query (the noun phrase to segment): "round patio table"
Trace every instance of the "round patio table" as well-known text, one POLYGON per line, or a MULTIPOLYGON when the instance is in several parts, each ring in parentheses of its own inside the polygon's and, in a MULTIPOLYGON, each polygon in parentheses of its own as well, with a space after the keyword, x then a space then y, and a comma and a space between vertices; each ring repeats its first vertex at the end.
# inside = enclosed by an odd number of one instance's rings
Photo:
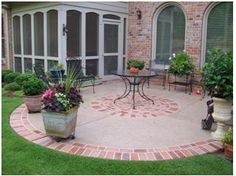
POLYGON ((149 97, 145 94, 144 90, 144 86, 146 82, 147 81, 152 77, 158 76, 159 75, 158 72, 143 70, 141 71, 137 74, 130 73, 129 70, 126 70, 122 71, 114 72, 113 74, 121 77, 124 82, 125 86, 125 89, 123 94, 114 100, 114 102, 115 104, 117 100, 122 99, 126 97, 132 92, 132 101, 133 109, 135 109, 135 94, 136 92, 144 99, 148 101, 151 101, 154 105, 154 101, 149 97))

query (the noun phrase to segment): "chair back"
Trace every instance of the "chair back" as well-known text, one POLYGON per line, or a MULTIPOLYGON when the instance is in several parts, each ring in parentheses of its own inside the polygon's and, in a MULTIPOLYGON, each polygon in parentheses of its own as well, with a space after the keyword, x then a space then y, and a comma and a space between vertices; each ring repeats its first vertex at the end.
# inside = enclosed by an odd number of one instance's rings
POLYGON ((38 66, 34 65, 34 71, 38 79, 41 79, 44 83, 47 88, 50 88, 51 87, 49 83, 49 80, 48 80, 43 68, 42 65, 36 65, 38 66))

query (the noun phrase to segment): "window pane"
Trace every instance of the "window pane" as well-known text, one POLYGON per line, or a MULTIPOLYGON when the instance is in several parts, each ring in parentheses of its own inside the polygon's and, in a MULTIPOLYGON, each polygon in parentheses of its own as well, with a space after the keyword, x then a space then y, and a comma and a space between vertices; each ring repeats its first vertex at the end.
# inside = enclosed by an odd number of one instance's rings
POLYGON ((124 35, 123 38, 123 54, 126 54, 126 18, 124 18, 124 22, 123 35, 124 35))
POLYGON ((103 15, 103 18, 112 19, 116 20, 120 20, 120 17, 115 15, 107 14, 108 15, 103 15))
POLYGON ((206 51, 211 50, 217 48, 221 48, 225 50, 232 50, 233 48, 233 3, 228 2, 226 3, 219 3, 221 4, 215 6, 211 11, 208 17, 207 32, 207 36, 206 51))
POLYGON ((22 72, 22 65, 21 58, 17 57, 15 57, 15 71, 18 72, 22 72))
POLYGON ((44 69, 45 70, 44 64, 44 60, 42 59, 35 59, 35 67, 40 67, 44 69))
POLYGON ((54 69, 52 68, 58 64, 58 61, 52 60, 48 60, 47 62, 48 66, 48 70, 54 69))
POLYGON ((23 36, 24 50, 24 54, 29 55, 33 54, 32 53, 31 48, 31 16, 27 14, 28 15, 24 15, 23 18, 23 36))
POLYGON ((17 54, 21 54, 21 40, 20 33, 21 35, 20 25, 20 18, 19 16, 15 16, 13 19, 13 29, 14 45, 14 53, 17 54))
POLYGON ((118 60, 117 56, 104 56, 104 75, 108 75, 112 74, 112 73, 117 71, 118 65, 118 60))
POLYGON ((5 58, 5 41, 6 40, 2 39, 2 58, 5 58))
POLYGON ((47 54, 48 56, 52 56, 57 57, 58 55, 58 12, 55 10, 49 10, 51 11, 47 12, 47 54))
POLYGON ((77 59, 68 59, 67 62, 67 72, 69 69, 73 70, 77 70, 75 71, 76 73, 77 74, 81 74, 82 72, 81 67, 82 69, 81 64, 81 60, 77 59))
POLYGON ((67 31, 68 29, 67 36, 67 56, 69 57, 80 56, 81 54, 81 43, 80 45, 81 39, 81 13, 77 11, 73 10, 69 10, 71 11, 67 11, 67 31))
POLYGON ((34 15, 34 35, 35 51, 35 55, 40 56, 44 56, 44 33, 43 35, 44 31, 43 18, 43 13, 39 12, 34 15))
POLYGON ((24 58, 24 71, 27 72, 32 72, 32 59, 30 58, 24 58))
POLYGON ((123 57, 123 70, 126 70, 126 59, 127 58, 123 57))
POLYGON ((181 51, 184 50, 185 29, 185 18, 184 14, 181 9, 175 6, 169 6, 162 11, 158 17, 157 21, 156 50, 156 63, 161 64, 166 63, 164 64, 169 64, 169 57, 171 57, 173 53, 176 53, 181 51))
POLYGON ((104 27, 104 52, 107 53, 117 53, 118 51, 118 25, 109 24, 105 24, 104 27))
POLYGON ((86 60, 86 75, 92 75, 97 76, 98 74, 98 59, 93 59, 91 60, 86 60))
POLYGON ((94 13, 87 13, 86 16, 86 56, 97 56, 98 54, 98 15, 94 13))

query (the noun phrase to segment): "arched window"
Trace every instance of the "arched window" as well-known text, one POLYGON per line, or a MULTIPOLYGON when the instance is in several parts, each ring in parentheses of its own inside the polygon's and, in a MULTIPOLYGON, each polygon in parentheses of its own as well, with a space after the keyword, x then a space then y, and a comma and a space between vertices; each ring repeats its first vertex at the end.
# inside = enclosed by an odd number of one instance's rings
POLYGON ((206 57, 205 61, 207 62, 207 51, 218 48, 221 48, 225 50, 232 50, 233 48, 233 3, 231 2, 223 2, 225 3, 220 3, 214 6, 211 10, 208 16, 207 21, 207 27, 206 44, 205 57, 206 57))
POLYGON ((40 56, 44 56, 44 24, 43 13, 39 12, 38 12, 34 14, 34 39, 35 51, 35 55, 40 56))
POLYGON ((23 34, 24 52, 25 55, 30 55, 32 54, 31 41, 31 16, 28 14, 27 14, 23 16, 23 34))
POLYGON ((169 57, 171 57, 173 53, 176 53, 184 50, 185 32, 185 16, 183 12, 179 7, 172 5, 170 5, 160 12, 155 23, 156 27, 156 34, 155 63, 158 64, 162 64, 169 65, 169 57))

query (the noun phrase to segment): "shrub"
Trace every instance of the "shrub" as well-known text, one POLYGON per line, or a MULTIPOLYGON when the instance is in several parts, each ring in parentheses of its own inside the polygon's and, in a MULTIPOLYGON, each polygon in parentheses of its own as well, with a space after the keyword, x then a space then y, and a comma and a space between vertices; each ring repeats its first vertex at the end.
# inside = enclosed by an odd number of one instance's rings
POLYGON ((23 73, 25 74, 20 74, 19 76, 15 78, 15 82, 21 86, 22 87, 23 86, 23 82, 26 81, 36 78, 36 75, 31 73, 23 73))
POLYGON ((17 82, 11 82, 13 83, 6 84, 4 87, 5 90, 9 90, 14 91, 21 90, 21 86, 16 83, 17 82))
POLYGON ((8 69, 4 69, 6 70, 2 70, 2 82, 5 82, 5 79, 8 74, 13 73, 13 71, 8 69))
POLYGON ((6 83, 10 83, 14 82, 15 78, 19 76, 21 74, 18 72, 12 72, 14 73, 10 73, 6 75, 5 80, 6 83))
POLYGON ((232 128, 229 128, 228 131, 226 131, 222 139, 222 142, 227 144, 231 144, 232 146, 233 142, 233 132, 232 128))
POLYGON ((193 73, 194 69, 194 65, 193 65, 191 57, 186 53, 185 52, 181 52, 176 54, 171 61, 168 71, 170 73, 181 76, 185 75, 189 75, 193 73))
POLYGON ((204 84, 203 88, 208 91, 208 95, 220 98, 224 98, 230 100, 234 99, 233 98, 233 55, 231 51, 225 52, 221 49, 214 49, 216 50, 209 51, 208 54, 209 61, 206 63, 204 65, 201 72, 201 80, 204 84))
POLYGON ((140 70, 142 70, 144 68, 145 62, 140 60, 132 59, 130 60, 128 60, 127 65, 127 69, 130 69, 131 67, 138 68, 140 70))
POLYGON ((40 95, 45 89, 45 87, 43 81, 37 78, 34 78, 23 82, 23 91, 24 95, 29 96, 40 95))

